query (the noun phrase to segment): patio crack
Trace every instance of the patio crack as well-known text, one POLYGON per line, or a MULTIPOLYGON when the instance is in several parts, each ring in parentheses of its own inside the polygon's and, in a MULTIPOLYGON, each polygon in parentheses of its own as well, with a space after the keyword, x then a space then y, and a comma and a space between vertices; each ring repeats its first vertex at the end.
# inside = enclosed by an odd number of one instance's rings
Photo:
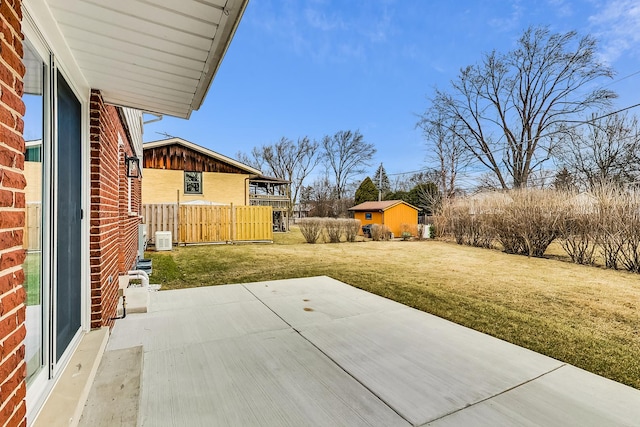
POLYGON ((493 395, 487 397, 478 401, 471 403, 466 406, 459 408, 430 420, 427 421, 423 424, 420 425, 422 426, 430 425, 429 424, 459 412, 475 406, 487 401, 491 400, 501 395, 505 394, 522 386, 537 380, 545 376, 554 372, 568 365, 566 363, 562 363, 562 364, 554 368, 535 377, 529 379, 513 386, 493 395))
POLYGON ((372 395, 380 401, 387 407, 405 421, 411 426, 417 426, 398 411, 388 402, 378 394, 340 365, 338 362, 312 341, 302 334, 300 330, 297 329, 261 299, 247 287, 243 284, 242 286, 276 316, 292 329, 299 336, 316 349, 329 360, 339 369, 359 384, 372 395))

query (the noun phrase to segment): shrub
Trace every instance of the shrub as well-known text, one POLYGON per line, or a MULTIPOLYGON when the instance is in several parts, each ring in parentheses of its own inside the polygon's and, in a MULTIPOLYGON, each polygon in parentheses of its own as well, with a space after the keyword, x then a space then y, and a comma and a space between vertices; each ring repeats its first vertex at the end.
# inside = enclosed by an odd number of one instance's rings
POLYGON ((418 232, 418 225, 416 224, 412 224, 402 223, 400 226, 400 233, 401 237, 405 240, 407 240, 412 237, 417 236, 418 232))
POLYGON ((565 218, 560 224, 559 243, 574 263, 579 264, 590 265, 594 263, 595 259, 595 253, 597 246, 597 233, 595 221, 592 215, 578 213, 572 209, 569 217, 565 218))
POLYGON ((344 227, 344 223, 342 219, 328 218, 324 220, 324 227, 328 242, 333 243, 339 243, 341 239, 343 232, 344 227))
POLYGON ((388 227, 384 225, 377 224, 373 224, 371 228, 371 237, 373 241, 389 240, 391 236, 391 233, 388 227))
POLYGON ((299 224, 301 232, 303 235, 307 243, 315 244, 319 238, 322 232, 323 228, 323 219, 319 218, 305 218, 300 220, 299 224))
POLYGON ((538 257, 543 255, 547 248, 559 233, 559 224, 564 214, 564 201, 555 191, 531 189, 522 189, 503 193, 497 192, 480 194, 472 198, 457 199, 449 204, 443 211, 449 218, 445 225, 450 231, 458 244, 489 248, 497 241, 506 253, 521 254, 538 257))
POLYGON ((357 219, 344 219, 344 231, 347 242, 354 242, 360 230, 361 225, 361 221, 357 219))
POLYGON ((640 273, 640 193, 635 191, 627 193, 627 198, 622 201, 624 203, 622 211, 624 220, 622 233, 624 240, 620 254, 621 262, 625 269, 631 272, 640 273))
POLYGON ((496 208, 490 204, 482 197, 477 199, 458 199, 449 206, 448 213, 451 218, 447 226, 453 233, 455 239, 458 244, 462 244, 479 247, 489 248, 493 247, 494 231, 489 221, 491 211, 496 208))
POLYGON ((382 226, 378 224, 372 224, 371 226, 371 230, 370 234, 373 241, 378 241, 382 240, 382 226))
POLYGON ((625 244, 625 214, 624 201, 626 197, 625 193, 615 186, 604 184, 596 187, 593 192, 593 195, 597 201, 597 206, 595 210, 597 225, 597 234, 601 253, 607 268, 618 269, 622 251, 625 244))

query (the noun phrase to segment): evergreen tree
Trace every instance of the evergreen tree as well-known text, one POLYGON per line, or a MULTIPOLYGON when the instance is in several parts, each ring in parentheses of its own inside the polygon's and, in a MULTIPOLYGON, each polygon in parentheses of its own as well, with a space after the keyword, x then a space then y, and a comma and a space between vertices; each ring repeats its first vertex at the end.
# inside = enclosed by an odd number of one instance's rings
POLYGON ((556 190, 567 191, 571 191, 576 189, 576 183, 574 177, 565 166, 561 170, 556 173, 554 181, 554 186, 556 190))
POLYGON ((377 188, 382 191, 382 200, 385 200, 387 195, 391 192, 391 187, 389 179, 384 168, 382 164, 380 164, 376 171, 374 176, 373 181, 377 188))
POLYGON ((378 189, 371 179, 372 178, 366 177, 362 182, 358 188, 355 193, 355 205, 368 201, 378 201, 378 189))

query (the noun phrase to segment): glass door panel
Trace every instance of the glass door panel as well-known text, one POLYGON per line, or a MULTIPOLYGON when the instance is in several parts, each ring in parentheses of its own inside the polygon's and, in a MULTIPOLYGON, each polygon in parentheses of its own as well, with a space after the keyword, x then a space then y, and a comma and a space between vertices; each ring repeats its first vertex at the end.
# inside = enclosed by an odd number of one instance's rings
POLYGON ((26 251, 26 257, 23 267, 25 274, 24 287, 27 295, 26 306, 26 330, 25 353, 27 364, 27 381, 32 380, 44 365, 43 352, 43 326, 44 322, 43 299, 43 244, 43 187, 44 177, 43 170, 45 131, 44 121, 45 107, 45 80, 47 73, 46 65, 31 44, 26 39, 24 54, 26 69, 24 80, 25 93, 23 97, 26 109, 24 118, 25 156, 24 171, 27 184, 25 191, 26 210, 25 225, 23 232, 23 244, 26 251))
POLYGON ((81 184, 82 180, 81 111, 81 104, 61 74, 57 72, 57 133, 58 137, 57 156, 57 201, 56 252, 57 256, 55 309, 56 317, 55 360, 58 361, 81 326, 81 235, 82 203, 81 184))

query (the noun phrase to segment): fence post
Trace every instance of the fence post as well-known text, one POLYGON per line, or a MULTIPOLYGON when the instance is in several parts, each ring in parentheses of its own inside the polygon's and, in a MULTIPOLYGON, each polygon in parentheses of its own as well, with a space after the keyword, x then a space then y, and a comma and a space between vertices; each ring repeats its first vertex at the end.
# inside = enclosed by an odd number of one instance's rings
POLYGON ((230 229, 230 235, 229 233, 230 240, 232 243, 235 239, 235 209, 233 203, 230 203, 230 225, 229 223, 230 229))

